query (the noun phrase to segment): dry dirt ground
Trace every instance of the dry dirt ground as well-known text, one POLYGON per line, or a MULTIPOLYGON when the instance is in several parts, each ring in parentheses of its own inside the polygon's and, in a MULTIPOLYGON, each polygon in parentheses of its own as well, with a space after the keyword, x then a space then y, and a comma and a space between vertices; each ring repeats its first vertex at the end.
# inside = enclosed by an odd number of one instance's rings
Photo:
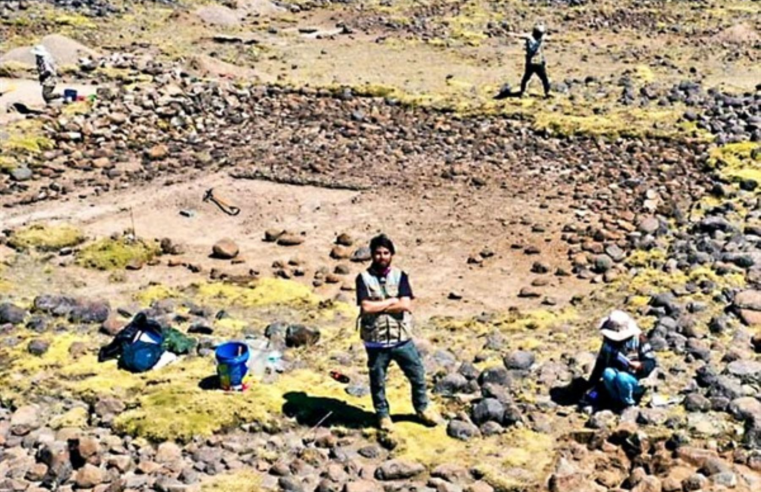
MULTIPOLYGON (((565 251, 558 235, 568 211, 556 204, 545 210, 524 198, 514 198, 505 190, 478 192, 455 185, 418 195, 386 189, 371 191, 332 190, 234 178, 222 173, 164 186, 158 183, 82 200, 73 198, 61 203, 43 203, 24 208, 0 209, 0 223, 8 229, 35 222, 67 222, 81 227, 89 237, 104 237, 134 227, 139 238, 169 238, 186 246, 185 261, 202 266, 204 271, 194 274, 184 267, 148 266, 139 271, 126 271, 126 282, 108 283, 108 273, 86 270, 72 265, 48 274, 36 267, 22 268, 24 281, 11 281, 30 295, 51 281, 62 286, 73 283, 79 293, 127 300, 138 288, 152 282, 178 287, 207 277, 211 267, 235 274, 244 274, 252 268, 267 276, 273 274, 272 263, 277 260, 300 259, 307 273, 300 280, 311 283, 313 271, 324 266, 332 270, 339 262, 328 257, 336 236, 345 231, 364 243, 381 231, 393 237, 398 248, 397 264, 410 273, 418 300, 417 311, 421 316, 475 314, 485 311, 504 311, 510 307, 538 307, 542 298, 525 300, 516 297, 520 289, 529 285, 535 276, 529 271, 537 256, 527 256, 514 245, 537 246, 543 253, 540 258, 552 264, 564 264, 565 251), (239 246, 246 263, 231 265, 229 261, 210 258, 212 244, 222 238, 232 238, 239 246), (305 234, 305 243, 287 248, 262 241, 266 229, 282 229, 305 234), (214 205, 201 200, 208 187, 242 209, 239 216, 227 216, 214 205), (481 265, 468 264, 468 256, 477 256, 486 247, 495 253, 481 265), (534 224, 545 225, 546 233, 531 233, 534 224), (452 291, 462 296, 461 301, 447 298, 452 291), (193 211, 191 218, 181 215, 180 210, 193 211)), ((589 292, 590 283, 570 277, 554 277, 548 286, 538 289, 564 306, 574 294, 589 292)), ((341 284, 319 286, 317 293, 329 298, 339 294, 341 284)), ((345 283, 349 285, 364 265, 354 263, 345 283)))

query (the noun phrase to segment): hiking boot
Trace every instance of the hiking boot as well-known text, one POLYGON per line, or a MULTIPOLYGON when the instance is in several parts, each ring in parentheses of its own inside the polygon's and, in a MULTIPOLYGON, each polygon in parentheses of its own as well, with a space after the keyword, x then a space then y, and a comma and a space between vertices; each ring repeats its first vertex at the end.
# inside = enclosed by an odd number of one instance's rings
POLYGON ((428 427, 435 427, 440 424, 442 419, 440 415, 431 409, 427 409, 423 411, 417 412, 417 416, 422 424, 428 427))
POLYGON ((388 416, 378 417, 378 426, 380 430, 387 432, 392 432, 394 428, 393 423, 390 417, 388 416))

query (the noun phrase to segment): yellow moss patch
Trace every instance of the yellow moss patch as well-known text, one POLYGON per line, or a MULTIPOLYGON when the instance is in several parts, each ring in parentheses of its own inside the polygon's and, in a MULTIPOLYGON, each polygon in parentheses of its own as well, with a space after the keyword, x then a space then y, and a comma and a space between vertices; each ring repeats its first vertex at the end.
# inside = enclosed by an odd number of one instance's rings
POLYGON ((665 251, 661 249, 653 249, 649 250, 637 250, 630 254, 625 260, 625 264, 630 267, 648 267, 653 265, 653 263, 662 263, 666 261, 667 255, 665 251))
POLYGON ((197 296, 200 300, 223 302, 227 304, 232 304, 244 307, 253 307, 280 304, 292 304, 315 305, 320 301, 308 286, 291 281, 273 278, 265 278, 256 281, 249 287, 244 287, 216 282, 197 285, 197 296))
POLYGON ((72 14, 62 15, 55 17, 54 22, 60 25, 76 27, 81 28, 95 28, 96 24, 91 20, 89 18, 82 15, 72 14))
POLYGON ((153 258, 158 253, 159 249, 155 242, 150 243, 140 240, 129 240, 125 238, 114 239, 108 238, 98 241, 83 248, 77 255, 77 262, 82 266, 102 270, 117 269, 121 269, 134 260, 146 262, 153 258))
POLYGON ((63 106, 61 111, 63 115, 64 114, 69 116, 85 114, 89 113, 92 107, 90 101, 84 100, 86 101, 79 101, 63 106))
POLYGON ((479 464, 473 469, 481 479, 492 487, 497 492, 517 492, 526 490, 526 484, 514 477, 510 476, 508 472, 503 471, 499 468, 488 464, 479 464))
POLYGON ((28 227, 14 231, 9 239, 9 245, 14 248, 20 250, 36 249, 40 251, 57 251, 65 247, 73 247, 82 243, 85 239, 84 234, 78 229, 70 225, 63 224, 59 225, 35 224, 28 227))
POLYGON ((162 371, 164 381, 147 387, 137 399, 137 407, 118 416, 114 423, 116 430, 135 436, 140 436, 153 441, 173 440, 185 442, 196 436, 209 436, 219 431, 233 428, 244 423, 255 422, 267 423, 280 416, 283 403, 283 394, 298 387, 299 373, 282 377, 276 384, 266 385, 254 382, 251 388, 241 393, 202 389, 199 385, 206 377, 212 384, 216 373, 215 361, 211 358, 185 358, 179 363, 170 366, 167 371, 162 371))
POLYGON ((259 475, 250 470, 241 470, 236 472, 217 475, 204 481, 201 488, 202 492, 228 492, 232 491, 241 492, 257 492, 261 490, 260 483, 261 479, 259 475))
POLYGON ((153 302, 159 300, 179 297, 180 293, 175 289, 160 284, 158 285, 151 285, 141 290, 134 295, 135 300, 146 306, 150 305, 153 302))
POLYGON ((76 407, 63 414, 53 418, 50 423, 50 427, 55 430, 66 427, 71 428, 84 428, 88 426, 89 413, 86 408, 80 407, 76 407))
POLYGON ((37 120, 24 120, 13 123, 6 128, 7 137, 4 141, 0 142, 0 150, 7 152, 23 152, 35 154, 53 148, 53 141, 46 136, 43 131, 41 122, 37 120))
POLYGON ((535 126, 540 129, 547 129, 556 134, 563 136, 582 135, 615 137, 620 136, 667 136, 676 132, 675 125, 680 116, 677 110, 646 110, 638 108, 634 109, 614 111, 604 115, 568 114, 563 114, 552 112, 541 112, 536 114, 535 121, 535 126), (660 124, 663 128, 655 129, 654 123, 660 124))
POLYGON ((649 66, 645 65, 637 65, 634 69, 634 77, 638 80, 645 83, 649 83, 655 81, 655 76, 652 70, 649 66))
POLYGON ((752 142, 741 142, 737 143, 727 144, 713 149, 710 154, 709 164, 719 169, 720 173, 727 179, 734 180, 744 180, 751 179, 761 183, 761 160, 751 158, 753 150, 759 148, 759 144, 752 142))

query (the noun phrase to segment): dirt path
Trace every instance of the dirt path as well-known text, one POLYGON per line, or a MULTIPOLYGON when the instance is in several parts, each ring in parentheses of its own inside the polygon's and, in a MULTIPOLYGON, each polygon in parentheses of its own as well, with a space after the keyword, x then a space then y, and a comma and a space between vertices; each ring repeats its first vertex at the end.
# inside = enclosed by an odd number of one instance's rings
MULTIPOLYGON (((396 263, 410 272, 421 315, 477 313, 482 311, 505 310, 510 306, 539 307, 541 299, 519 299, 517 293, 537 276, 529 272, 535 259, 558 265, 564 263, 564 248, 558 237, 564 210, 545 210, 501 192, 475 192, 467 188, 443 188, 418 197, 410 194, 390 195, 388 189, 375 193, 293 186, 253 180, 237 180, 221 173, 192 181, 166 186, 155 184, 87 199, 88 206, 76 199, 60 203, 42 203, 21 209, 0 210, 0 221, 7 228, 40 221, 69 222, 80 225, 90 237, 101 237, 130 228, 133 216, 137 235, 146 238, 168 237, 186 246, 185 260, 204 267, 199 275, 181 267, 170 268, 164 264, 126 273, 126 283, 112 284, 107 281, 107 273, 68 268, 69 274, 82 280, 81 292, 126 298, 150 281, 171 285, 184 285, 207 277, 211 267, 239 275, 254 269, 266 276, 273 275, 273 261, 299 259, 307 273, 298 280, 310 283, 316 270, 324 266, 332 272, 339 261, 328 258, 336 235, 346 231, 363 243, 382 230, 396 241, 399 252, 396 263), (246 263, 238 265, 209 258, 214 241, 227 237, 235 240, 246 263), (284 229, 306 235, 303 245, 284 247, 262 241, 266 229, 284 229), (226 216, 213 205, 200 201, 205 190, 212 187, 243 210, 235 217, 226 216), (475 256, 486 247, 494 253, 480 265, 468 263, 468 256, 475 256), (526 256, 516 245, 540 247, 542 256, 526 256), (531 233, 531 224, 545 224, 547 233, 531 233), (447 299, 451 291, 463 296, 462 300, 447 299), (192 211, 192 218, 181 215, 180 210, 192 211)), ((549 285, 536 289, 565 305, 572 295, 590 291, 590 284, 568 277, 549 276, 549 285)), ((328 298, 339 294, 341 283, 318 287, 316 292, 328 298)), ((342 278, 349 286, 363 265, 350 264, 351 274, 342 278)))

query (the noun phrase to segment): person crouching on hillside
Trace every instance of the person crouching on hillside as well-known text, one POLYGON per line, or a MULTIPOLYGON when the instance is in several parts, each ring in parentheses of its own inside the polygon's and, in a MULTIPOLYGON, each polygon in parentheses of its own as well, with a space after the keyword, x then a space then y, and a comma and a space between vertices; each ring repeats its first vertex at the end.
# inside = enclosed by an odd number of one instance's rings
POLYGON ((58 74, 52 56, 43 45, 37 45, 31 51, 35 56, 39 82, 42 88, 42 96, 46 104, 62 96, 54 92, 58 81, 58 74))
POLYGON ((413 405, 419 419, 426 426, 437 426, 441 418, 430 409, 426 388, 425 371, 420 355, 412 339, 412 325, 411 306, 414 298, 407 273, 391 265, 395 250, 393 242, 386 236, 382 234, 373 238, 370 243, 372 265, 356 277, 357 304, 360 308, 359 323, 361 336, 367 352, 372 399, 378 420, 378 427, 387 433, 393 430, 389 406, 385 392, 387 369, 392 360, 398 364, 411 384, 413 405))
POLYGON ((644 387, 640 384, 640 380, 650 375, 657 365, 653 349, 646 340, 636 322, 626 313, 615 309, 610 315, 602 320, 599 326, 603 339, 603 343, 599 353, 593 370, 587 383, 587 389, 593 389, 601 379, 605 390, 612 404, 619 408, 635 405, 644 392, 644 387))

